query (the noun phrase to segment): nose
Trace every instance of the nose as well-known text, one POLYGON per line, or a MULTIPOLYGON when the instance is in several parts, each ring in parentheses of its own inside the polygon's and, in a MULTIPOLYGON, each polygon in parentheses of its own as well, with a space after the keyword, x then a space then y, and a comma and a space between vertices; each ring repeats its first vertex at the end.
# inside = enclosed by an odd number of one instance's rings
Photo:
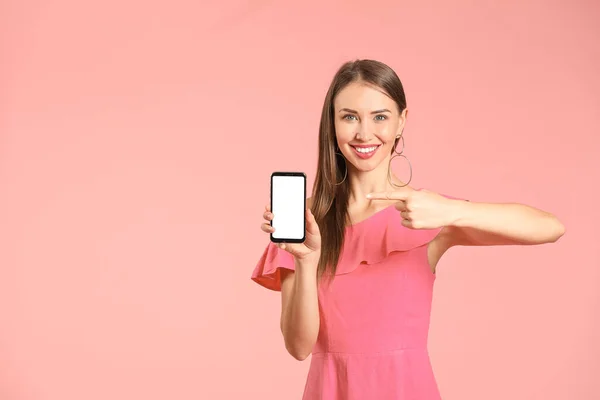
POLYGON ((362 141, 366 141, 370 140, 372 135, 371 131, 371 127, 369 123, 365 121, 362 121, 358 126, 357 132, 356 133, 356 137, 357 139, 362 141))

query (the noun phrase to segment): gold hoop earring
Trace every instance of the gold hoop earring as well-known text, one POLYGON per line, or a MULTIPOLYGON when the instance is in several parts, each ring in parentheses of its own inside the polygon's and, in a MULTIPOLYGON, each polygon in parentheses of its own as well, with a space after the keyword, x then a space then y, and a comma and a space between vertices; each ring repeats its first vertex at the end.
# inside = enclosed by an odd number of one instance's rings
POLYGON ((403 154, 405 146, 403 134, 402 133, 396 138, 396 142, 394 148, 394 155, 390 159, 388 167, 388 180, 391 185, 395 187, 401 188, 407 186, 411 182, 412 178, 412 166, 409 159, 403 154), (403 185, 398 185, 394 183, 391 178, 391 164, 393 159, 398 157, 403 157, 408 162, 410 174, 410 177, 407 182, 403 185), (397 145, 400 140, 402 141, 402 148, 399 152, 397 149, 397 145))
MULTIPOLYGON (((348 171, 346 160, 344 156, 343 156, 341 152, 335 152, 336 157, 338 154, 344 161, 344 167, 345 165, 344 172, 344 178, 338 183, 336 183, 332 184, 329 180, 326 174, 324 174, 325 179, 329 182, 328 183, 333 185, 334 186, 338 186, 342 184, 346 179, 348 171)), ((337 156, 336 159, 336 171, 338 170, 337 165, 337 156)))

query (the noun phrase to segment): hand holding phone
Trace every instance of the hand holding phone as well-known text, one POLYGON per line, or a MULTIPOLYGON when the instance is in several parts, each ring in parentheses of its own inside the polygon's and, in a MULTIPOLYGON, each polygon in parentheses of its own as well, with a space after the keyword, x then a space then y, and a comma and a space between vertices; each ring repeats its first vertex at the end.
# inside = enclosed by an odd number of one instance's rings
POLYGON ((306 205, 306 175, 301 172, 274 172, 271 176, 271 200, 263 216, 267 222, 262 225, 261 229, 270 234, 270 240, 275 243, 281 248, 286 250, 299 259, 303 259, 313 255, 319 255, 321 244, 319 228, 314 217, 306 205))

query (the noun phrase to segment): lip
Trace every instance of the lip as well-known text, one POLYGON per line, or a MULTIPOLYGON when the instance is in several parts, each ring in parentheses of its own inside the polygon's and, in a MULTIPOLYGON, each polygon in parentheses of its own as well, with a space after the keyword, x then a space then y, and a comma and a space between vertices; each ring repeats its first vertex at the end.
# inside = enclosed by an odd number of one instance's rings
POLYGON ((377 147, 381 146, 381 144, 359 144, 353 145, 355 144, 348 144, 352 147, 361 148, 377 147))
POLYGON ((381 145, 379 144, 372 144, 370 145, 351 145, 349 146, 353 148, 354 152, 357 156, 358 157, 362 159, 367 159, 372 157, 377 151, 381 145), (357 148, 363 149, 364 148, 371 148, 369 147, 374 147, 376 148, 372 151, 368 153, 362 153, 357 150, 357 148))

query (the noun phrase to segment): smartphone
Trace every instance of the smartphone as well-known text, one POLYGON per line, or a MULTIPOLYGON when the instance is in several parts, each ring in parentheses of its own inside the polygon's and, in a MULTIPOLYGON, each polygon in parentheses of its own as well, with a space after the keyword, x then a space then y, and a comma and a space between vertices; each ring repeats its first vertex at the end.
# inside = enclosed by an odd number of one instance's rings
POLYGON ((306 223, 305 217, 306 203, 306 175, 302 172, 273 172, 271 175, 271 210, 274 217, 271 221, 271 226, 275 227, 275 231, 270 234, 271 241, 278 243, 284 242, 291 243, 301 243, 305 241, 306 223))

